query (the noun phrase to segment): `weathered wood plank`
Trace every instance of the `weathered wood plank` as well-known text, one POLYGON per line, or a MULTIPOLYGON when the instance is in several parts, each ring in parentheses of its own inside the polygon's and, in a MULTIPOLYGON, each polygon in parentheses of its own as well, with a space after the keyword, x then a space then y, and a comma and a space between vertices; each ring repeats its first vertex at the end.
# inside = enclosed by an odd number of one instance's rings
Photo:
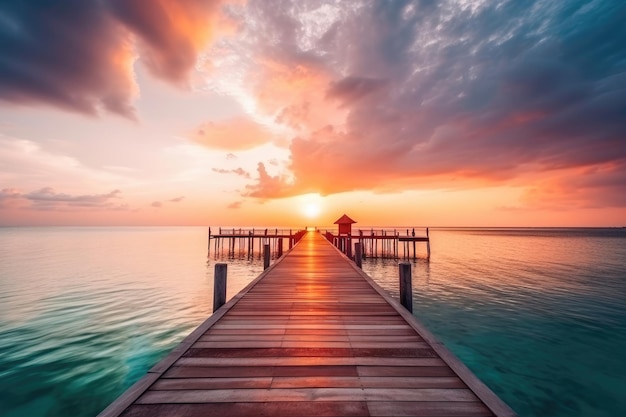
POLYGON ((274 377, 271 383, 271 388, 300 388, 323 387, 353 387, 376 388, 468 388, 458 378, 454 377, 347 377, 274 377))
POLYGON ((301 416, 334 417, 338 416, 351 417, 370 416, 366 402, 331 402, 315 401, 313 402, 277 402, 255 403, 244 402, 232 403, 179 404, 133 405, 124 413, 122 417, 171 417, 175 416, 194 417, 221 416, 254 417, 286 417, 301 416))
POLYGON ((385 417, 389 416, 402 417, 482 417, 493 416, 491 412, 484 404, 477 402, 420 402, 414 401, 406 402, 390 401, 388 402, 372 402, 368 403, 368 408, 371 416, 376 416, 385 417))
POLYGON ((440 358, 406 358, 378 357, 324 357, 314 356, 312 357, 239 357, 233 358, 197 357, 183 357, 176 362, 176 366, 199 367, 215 366, 230 367, 278 366, 306 366, 323 364, 327 366, 337 365, 386 366, 411 367, 417 367, 421 366, 432 367, 438 366, 445 367, 445 363, 440 358))
POLYGON ((330 388, 326 388, 260 389, 219 389, 197 390, 193 389, 168 391, 162 390, 149 390, 137 400, 136 404, 158 404, 232 402, 305 401, 345 401, 349 402, 368 401, 414 401, 461 402, 478 401, 477 397, 468 389, 446 389, 428 388, 424 389, 380 388, 330 388))

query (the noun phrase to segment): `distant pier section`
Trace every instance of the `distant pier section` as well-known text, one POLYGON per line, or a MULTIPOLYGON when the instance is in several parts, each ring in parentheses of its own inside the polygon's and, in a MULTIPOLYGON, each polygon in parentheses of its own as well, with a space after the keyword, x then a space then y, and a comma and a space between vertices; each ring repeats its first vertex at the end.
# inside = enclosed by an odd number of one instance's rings
POLYGON ((305 234, 307 230, 301 230, 270 228, 233 228, 219 227, 216 229, 209 228, 208 233, 208 257, 213 253, 215 257, 221 257, 225 255, 231 258, 243 258, 252 259, 257 255, 260 259, 264 254, 264 248, 267 246, 275 259, 281 257, 286 249, 291 249, 305 234), (213 242, 213 252, 211 248, 213 242))
POLYGON ((354 258, 360 255, 363 259, 370 258, 411 259, 417 259, 417 243, 422 242, 426 244, 426 253, 429 260, 431 253, 429 230, 427 227, 381 228, 373 228, 375 227, 353 229, 352 225, 357 223, 345 214, 333 223, 338 225, 338 229, 331 231, 326 229, 323 233, 324 237, 336 247, 350 258, 354 258))

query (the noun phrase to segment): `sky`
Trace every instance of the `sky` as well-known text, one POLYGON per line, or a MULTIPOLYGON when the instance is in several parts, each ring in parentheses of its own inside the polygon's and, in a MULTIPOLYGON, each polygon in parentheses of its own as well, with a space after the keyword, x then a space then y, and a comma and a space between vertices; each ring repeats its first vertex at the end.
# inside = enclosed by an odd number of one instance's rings
POLYGON ((346 213, 362 226, 626 226, 626 24, 626 4, 621 0, 380 0, 376 1, 232 0, 0 0, 0 225, 89 225, 324 226, 346 213))

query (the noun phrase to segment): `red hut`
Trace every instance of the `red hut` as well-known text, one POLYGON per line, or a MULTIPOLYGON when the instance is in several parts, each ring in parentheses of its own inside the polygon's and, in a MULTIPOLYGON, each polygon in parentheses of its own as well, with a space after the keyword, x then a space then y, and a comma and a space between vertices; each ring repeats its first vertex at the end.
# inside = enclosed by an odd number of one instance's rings
POLYGON ((338 234, 341 235, 347 235, 351 234, 351 225, 357 222, 353 220, 345 214, 333 223, 338 225, 338 234))

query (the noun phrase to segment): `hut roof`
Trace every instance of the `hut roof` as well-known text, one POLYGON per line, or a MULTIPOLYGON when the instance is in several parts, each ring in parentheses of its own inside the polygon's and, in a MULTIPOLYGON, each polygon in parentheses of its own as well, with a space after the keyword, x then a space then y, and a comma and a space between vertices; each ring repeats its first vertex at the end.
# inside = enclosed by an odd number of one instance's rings
POLYGON ((334 222, 334 224, 353 224, 357 222, 353 220, 345 214, 344 215, 334 222))

